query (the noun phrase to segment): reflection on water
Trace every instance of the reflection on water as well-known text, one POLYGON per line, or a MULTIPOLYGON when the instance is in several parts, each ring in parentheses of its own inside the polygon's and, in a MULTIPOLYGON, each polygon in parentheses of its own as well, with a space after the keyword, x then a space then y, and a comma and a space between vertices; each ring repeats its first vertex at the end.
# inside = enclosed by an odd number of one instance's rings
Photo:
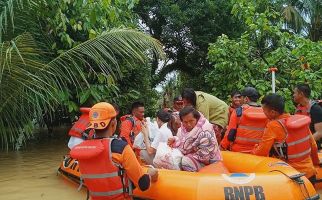
POLYGON ((44 200, 51 200, 64 199, 73 200, 86 199, 86 191, 84 190, 78 192, 77 189, 78 185, 61 177, 56 175, 57 170, 64 154, 68 153, 67 143, 66 130, 60 130, 61 139, 43 139, 35 144, 28 145, 26 149, 18 152, 0 152, 0 199, 7 200, 35 200, 39 199, 44 200))

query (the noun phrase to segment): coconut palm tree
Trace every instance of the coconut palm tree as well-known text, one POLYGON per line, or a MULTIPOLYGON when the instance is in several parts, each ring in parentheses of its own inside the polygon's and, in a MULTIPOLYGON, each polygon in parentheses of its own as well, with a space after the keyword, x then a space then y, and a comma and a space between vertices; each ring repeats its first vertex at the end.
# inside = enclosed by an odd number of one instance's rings
POLYGON ((303 34, 309 37, 312 41, 322 40, 322 0, 277 0, 277 4, 285 20, 285 23, 287 27, 293 30, 297 33, 303 34))
POLYGON ((99 71, 116 79, 120 77, 119 61, 130 63, 135 63, 139 62, 144 63, 148 60, 151 54, 163 56, 162 46, 157 40, 139 31, 130 29, 114 29, 106 32, 93 39, 86 41, 63 53, 57 56, 51 52, 46 43, 47 36, 37 29, 38 25, 37 21, 30 21, 30 19, 37 20, 37 17, 30 15, 30 10, 37 9, 37 1, 27 0, 26 1, 20 0, 16 1, 13 0, 1 1, 0 16, 0 44, 0 131, 1 147, 7 148, 18 140, 23 141, 31 135, 33 126, 32 120, 41 118, 44 110, 49 110, 55 108, 53 107, 61 102, 56 93, 69 86, 80 87, 89 87, 84 69, 92 70, 94 74, 99 71), (22 16, 25 14, 31 16, 28 21, 22 16), (24 29, 27 23, 28 29, 24 29))

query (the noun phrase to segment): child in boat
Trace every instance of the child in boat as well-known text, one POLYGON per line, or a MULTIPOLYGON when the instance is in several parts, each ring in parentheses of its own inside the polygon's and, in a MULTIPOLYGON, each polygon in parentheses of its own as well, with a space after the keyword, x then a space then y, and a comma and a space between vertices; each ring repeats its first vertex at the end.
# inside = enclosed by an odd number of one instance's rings
POLYGON ((178 112, 174 112, 171 114, 171 118, 169 122, 168 121, 168 126, 171 131, 173 136, 176 136, 179 128, 181 127, 181 121, 179 115, 179 113, 178 112))
POLYGON ((202 166, 208 165, 217 161, 221 161, 222 159, 221 153, 218 146, 213 127, 205 117, 191 106, 187 106, 180 111, 179 115, 182 122, 181 128, 179 128, 177 136, 168 139, 168 144, 169 146, 177 148, 182 152, 183 156, 181 166, 182 170, 187 171, 199 171, 202 166))

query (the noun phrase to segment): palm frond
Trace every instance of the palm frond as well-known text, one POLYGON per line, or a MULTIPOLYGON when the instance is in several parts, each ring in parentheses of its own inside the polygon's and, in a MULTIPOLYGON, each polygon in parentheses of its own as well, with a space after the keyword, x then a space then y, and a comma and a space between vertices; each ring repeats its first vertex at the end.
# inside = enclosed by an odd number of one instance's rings
POLYGON ((155 39, 145 34, 135 30, 127 29, 116 29, 107 32, 96 38, 85 42, 67 51, 48 63, 44 59, 44 50, 40 49, 37 43, 31 34, 25 33, 10 41, 2 42, 0 46, 0 99, 1 103, 0 108, 0 137, 2 142, 2 146, 8 148, 8 144, 12 144, 23 134, 27 139, 31 132, 26 131, 25 125, 30 123, 33 119, 37 119, 41 118, 45 110, 52 108, 52 106, 59 103, 57 96, 58 91, 71 85, 77 87, 81 87, 80 82, 87 82, 84 72, 84 68, 88 68, 94 72, 100 71, 108 75, 112 75, 116 78, 120 78, 119 62, 138 63, 143 63, 149 60, 152 54, 159 55, 160 59, 164 57, 161 44, 155 39))
POLYGON ((0 100, 2 103, 0 106, 0 128, 1 132, 0 136, 2 141, 2 146, 6 147, 10 144, 14 143, 18 137, 19 133, 23 132, 26 137, 30 136, 30 132, 24 130, 25 125, 37 116, 41 116, 42 108, 52 104, 50 101, 55 100, 54 89, 58 87, 47 71, 43 70, 46 66, 45 63, 41 62, 41 50, 37 48, 37 45, 32 36, 26 33, 15 38, 14 40, 1 43, 0 52, 0 100))
POLYGON ((25 2, 21 0, 8 0, 6 1, 0 1, 0 9, 1 7, 0 14, 0 41, 1 43, 2 34, 7 32, 8 24, 9 24, 9 22, 14 30, 14 13, 16 9, 20 10, 22 9, 25 2))
POLYGON ((302 15, 301 15, 300 11, 297 10, 297 8, 291 5, 286 5, 288 6, 285 6, 282 12, 282 16, 283 15, 286 22, 288 26, 291 26, 296 32, 300 32, 306 24, 306 22, 302 15))
POLYGON ((41 34, 41 28, 39 22, 39 20, 35 14, 35 12, 41 10, 41 5, 45 3, 45 0, 2 0, 0 3, 0 42, 8 40, 13 40, 17 36, 25 32, 32 32, 34 36, 41 34))
POLYGON ((62 54, 48 64, 49 68, 53 70, 63 64, 71 67, 65 67, 66 71, 59 75, 62 77, 67 74, 71 76, 65 78, 65 80, 70 80, 76 83, 79 78, 73 79, 70 72, 71 69, 78 71, 81 71, 81 67, 87 67, 94 71, 98 68, 99 70, 116 78, 120 76, 119 63, 120 60, 124 60, 128 62, 138 62, 145 63, 149 58, 149 52, 158 55, 162 60, 164 57, 162 46, 159 41, 139 31, 131 29, 113 29, 112 31, 106 32, 94 39, 85 42, 77 46, 62 54), (78 61, 84 61, 81 63, 78 61))

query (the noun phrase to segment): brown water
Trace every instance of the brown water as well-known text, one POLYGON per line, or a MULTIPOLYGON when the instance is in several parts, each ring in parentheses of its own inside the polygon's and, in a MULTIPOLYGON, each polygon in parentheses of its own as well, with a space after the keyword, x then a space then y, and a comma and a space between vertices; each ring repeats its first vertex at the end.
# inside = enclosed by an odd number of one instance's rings
MULTIPOLYGON (((0 200, 55 200, 59 199, 64 200, 79 200, 86 199, 86 194, 85 190, 77 191, 78 185, 63 178, 56 173, 63 156, 68 150, 67 143, 67 139, 64 133, 61 139, 44 139, 34 144, 29 144, 24 150, 13 152, 0 152, 0 200)), ((59 131, 66 133, 66 129, 63 131, 59 131)))

